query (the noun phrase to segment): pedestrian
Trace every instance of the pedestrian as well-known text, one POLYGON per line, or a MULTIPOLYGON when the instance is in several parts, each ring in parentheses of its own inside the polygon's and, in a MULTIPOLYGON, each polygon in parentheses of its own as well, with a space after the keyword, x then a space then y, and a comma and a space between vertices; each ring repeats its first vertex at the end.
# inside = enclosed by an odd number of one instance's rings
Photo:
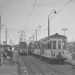
POLYGON ((15 64, 15 63, 18 64, 18 52, 15 48, 15 50, 13 50, 13 55, 12 58, 13 56, 12 60, 13 59, 12 63, 15 64))
POLYGON ((3 63, 3 52, 1 55, 1 66, 3 63))
POLYGON ((3 63, 3 49, 0 48, 0 65, 4 64, 3 63))
POLYGON ((72 66, 74 69, 75 63, 75 49, 72 53, 72 66))

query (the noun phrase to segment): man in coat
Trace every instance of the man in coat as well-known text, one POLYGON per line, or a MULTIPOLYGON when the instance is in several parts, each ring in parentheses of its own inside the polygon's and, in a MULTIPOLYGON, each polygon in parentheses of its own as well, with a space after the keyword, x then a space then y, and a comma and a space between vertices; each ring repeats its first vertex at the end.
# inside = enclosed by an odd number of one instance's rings
POLYGON ((18 61, 18 52, 15 48, 15 50, 13 50, 13 64, 16 63, 17 65, 18 61))
POLYGON ((72 53, 72 67, 74 67, 75 65, 75 49, 72 53))

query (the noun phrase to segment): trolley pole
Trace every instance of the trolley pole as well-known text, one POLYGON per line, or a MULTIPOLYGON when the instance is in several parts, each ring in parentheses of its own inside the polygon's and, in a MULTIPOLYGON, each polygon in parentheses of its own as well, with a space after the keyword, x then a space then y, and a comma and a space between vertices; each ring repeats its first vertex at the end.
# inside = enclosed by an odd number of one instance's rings
POLYGON ((6 29, 6 46, 7 44, 7 27, 6 29))

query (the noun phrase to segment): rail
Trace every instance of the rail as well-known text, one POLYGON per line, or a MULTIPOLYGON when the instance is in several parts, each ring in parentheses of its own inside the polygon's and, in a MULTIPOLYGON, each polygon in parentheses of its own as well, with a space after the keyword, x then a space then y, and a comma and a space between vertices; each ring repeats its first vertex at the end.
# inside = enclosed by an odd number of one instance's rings
POLYGON ((28 75, 26 68, 22 59, 20 55, 18 53, 18 75, 28 75))

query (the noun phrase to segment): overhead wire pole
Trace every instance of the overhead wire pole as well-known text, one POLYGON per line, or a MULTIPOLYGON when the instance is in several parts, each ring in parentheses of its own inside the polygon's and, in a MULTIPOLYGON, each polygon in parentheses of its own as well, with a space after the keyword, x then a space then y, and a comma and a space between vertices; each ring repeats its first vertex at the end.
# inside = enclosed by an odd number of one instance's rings
POLYGON ((14 45, 14 43, 10 36, 8 35, 10 41, 10 45, 14 45))
POLYGON ((60 29, 64 31, 64 37, 65 35, 65 31, 66 31, 69 29, 65 28, 60 29))
POLYGON ((7 30, 8 30, 6 26, 3 24, 1 25, 4 26, 6 29, 5 34, 6 32, 6 38, 5 36, 6 40, 6 46, 7 44, 7 30))
POLYGON ((54 8, 48 16, 48 38, 50 35, 50 18, 49 20, 51 13, 52 15, 52 12, 56 13, 56 10, 54 8))
MULTIPOLYGON (((71 1, 72 0, 70 0, 60 9, 57 13, 57 14, 61 12, 71 1)), ((50 20, 54 18, 56 15, 54 15, 50 20)), ((47 23, 49 22, 45 22, 42 26, 43 26, 47 23)))
POLYGON ((0 16, 0 46, 1 44, 1 14, 0 16))

